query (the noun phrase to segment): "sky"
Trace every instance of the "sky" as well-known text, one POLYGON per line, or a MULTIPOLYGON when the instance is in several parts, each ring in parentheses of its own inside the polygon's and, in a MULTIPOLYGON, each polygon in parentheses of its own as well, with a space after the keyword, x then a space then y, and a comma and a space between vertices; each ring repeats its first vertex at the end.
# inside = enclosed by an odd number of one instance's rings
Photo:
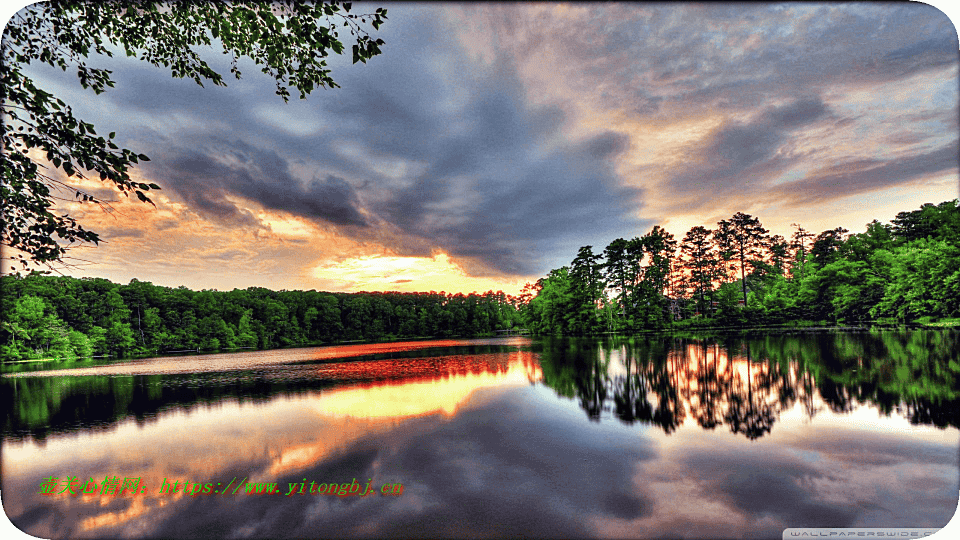
MULTIPOLYGON (((858 233, 873 219, 887 222, 898 213, 958 197, 958 38, 952 20, 936 8, 918 3, 574 4, 389 4, 387 21, 375 35, 385 41, 382 54, 361 65, 336 57, 331 75, 342 88, 316 90, 304 100, 281 101, 272 79, 241 63, 242 79, 223 88, 172 78, 169 71, 129 58, 99 59, 91 64, 111 69, 117 86, 100 95, 81 89, 72 73, 30 67, 37 84, 73 104, 75 115, 116 136, 120 145, 151 156, 133 175, 163 187, 152 196, 157 208, 118 196, 97 180, 77 185, 116 202, 109 213, 92 204, 66 204, 63 209, 106 241, 71 251, 76 266, 62 271, 68 275, 102 277, 124 284, 133 278, 168 286, 226 290, 256 286, 279 290, 505 292, 510 294, 572 260, 582 245, 600 252, 613 239, 640 236, 659 224, 680 240, 693 225, 711 226, 739 211, 751 214, 773 233, 789 236, 794 222, 813 232, 842 227, 858 233)), ((228 68, 217 50, 209 51, 215 67, 228 68)), ((357 4, 353 12, 372 12, 378 4, 357 4)))

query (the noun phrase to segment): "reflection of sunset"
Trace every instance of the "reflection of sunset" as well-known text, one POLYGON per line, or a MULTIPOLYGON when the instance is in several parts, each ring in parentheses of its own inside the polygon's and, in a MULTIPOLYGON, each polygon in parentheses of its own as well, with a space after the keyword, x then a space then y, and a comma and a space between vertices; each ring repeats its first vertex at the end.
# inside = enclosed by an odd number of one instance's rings
MULTIPOLYGON (((478 388, 506 385, 521 385, 540 380, 542 376, 539 366, 531 363, 529 353, 518 353, 512 359, 519 357, 518 361, 512 362, 504 368, 496 363, 482 363, 482 356, 443 358, 444 366, 468 363, 472 370, 465 373, 444 374, 441 378, 372 385, 356 388, 349 388, 326 393, 313 402, 322 414, 329 415, 371 418, 403 418, 438 413, 453 415, 461 404, 478 388), (496 369, 477 372, 478 367, 489 367, 493 365, 496 369)), ((376 370, 380 361, 357 366, 376 370)))
POLYGON ((434 414, 454 415, 477 389, 513 385, 525 385, 542 379, 542 370, 529 352, 519 352, 509 355, 479 355, 418 359, 414 362, 391 360, 335 364, 326 368, 323 374, 330 377, 335 370, 339 379, 367 380, 390 376, 393 380, 362 384, 326 392, 309 401, 310 409, 320 413, 325 422, 334 422, 338 429, 336 438, 320 437, 314 442, 285 448, 272 461, 266 476, 273 476, 305 468, 318 462, 340 448, 372 431, 382 431, 405 419, 434 414))
MULTIPOLYGON (((67 372, 60 370, 51 370, 4 374, 4 377, 80 376, 97 375, 115 376, 119 375, 195 373, 224 371, 253 367, 261 368, 286 365, 296 362, 307 362, 406 352, 431 347, 454 347, 478 341, 449 340, 412 341, 300 348, 295 350, 270 350, 240 353, 223 353, 184 357, 180 356, 171 356, 128 361, 102 366, 72 369, 67 372)), ((353 372, 366 374, 363 378, 373 378, 385 376, 414 376, 412 372, 396 373, 385 364, 326 364, 315 369, 319 375, 337 379, 350 379, 353 372)), ((523 339, 514 341, 498 341, 504 345, 514 345, 530 343, 523 339)))

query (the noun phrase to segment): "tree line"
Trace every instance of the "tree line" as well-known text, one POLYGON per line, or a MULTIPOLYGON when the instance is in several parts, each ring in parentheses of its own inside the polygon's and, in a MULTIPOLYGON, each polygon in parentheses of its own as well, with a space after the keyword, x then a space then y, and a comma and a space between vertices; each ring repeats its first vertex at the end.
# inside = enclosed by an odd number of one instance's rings
POLYGON ((817 321, 831 324, 865 322, 921 322, 960 317, 960 209, 957 198, 937 205, 926 203, 916 210, 900 213, 888 224, 872 221, 863 233, 851 234, 841 226, 815 235, 796 223, 790 239, 768 233, 758 218, 741 212, 718 222, 713 229, 695 225, 680 241, 658 225, 641 237, 615 239, 599 254, 590 246, 582 246, 571 264, 554 270, 535 284, 528 284, 521 295, 521 311, 528 328, 534 333, 574 335, 688 327, 771 324, 817 321))
POLYGON ((0 277, 0 353, 4 361, 35 359, 67 360, 97 356, 123 357, 189 351, 216 351, 248 348, 263 349, 312 345, 359 340, 370 341, 420 337, 484 336, 519 325, 518 299, 498 291, 481 294, 415 293, 337 293, 310 291, 274 291, 263 288, 236 289, 228 292, 164 287, 134 279, 124 286, 99 278, 76 278, 35 273, 24 276, 17 274, 0 277))

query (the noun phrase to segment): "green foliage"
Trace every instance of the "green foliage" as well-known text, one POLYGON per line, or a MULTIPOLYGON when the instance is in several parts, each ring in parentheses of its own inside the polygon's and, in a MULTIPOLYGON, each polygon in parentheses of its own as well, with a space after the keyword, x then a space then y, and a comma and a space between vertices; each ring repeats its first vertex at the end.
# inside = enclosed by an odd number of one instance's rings
POLYGON ((64 360, 94 356, 123 357, 179 351, 205 351, 302 346, 352 340, 373 340, 422 337, 491 336, 499 330, 521 326, 518 299, 493 290, 483 294, 407 293, 321 293, 314 291, 271 291, 260 287, 226 292, 166 288, 135 280, 121 286, 102 279, 60 277, 32 274, 27 276, 13 275, 1 277, 3 314, 0 322, 0 346, 4 361, 50 358, 64 360), (69 325, 66 320, 87 321, 82 329, 69 325))
POLYGON ((567 266, 551 271, 547 277, 539 280, 537 284, 537 294, 526 306, 524 312, 525 321, 530 331, 539 334, 566 334, 573 333, 567 314, 579 312, 574 305, 571 280, 567 266))
POLYGON ((686 234, 681 245, 681 250, 684 256, 683 268, 689 272, 690 278, 688 282, 690 286, 692 296, 697 299, 697 312, 703 314, 712 312, 711 307, 708 303, 717 271, 714 251, 714 247, 710 239, 711 231, 702 226, 695 226, 686 234))
POLYGON ((44 64, 66 71, 75 68, 80 86, 98 94, 115 85, 109 70, 88 66, 88 60, 111 56, 116 49, 158 67, 170 68, 172 76, 225 87, 225 77, 211 68, 197 51, 215 44, 232 58, 230 74, 239 80, 238 59, 247 57, 276 82, 276 92, 285 102, 294 88, 302 99, 316 88, 336 88, 327 60, 331 52, 339 55, 346 49, 339 32, 351 47, 353 63, 364 62, 380 53, 383 39, 374 39, 362 27, 368 22, 375 30, 387 19, 387 9, 379 8, 372 14, 350 14, 350 3, 280 0, 270 3, 248 1, 222 2, 92 2, 56 0, 29 5, 14 16, 4 31, 0 68, 0 112, 4 118, 3 151, 0 161, 0 207, 2 211, 2 244, 20 251, 13 255, 26 267, 29 260, 40 263, 61 262, 70 243, 99 241, 99 236, 56 209, 55 202, 63 192, 69 199, 105 206, 102 200, 69 184, 70 180, 97 176, 127 196, 134 195, 141 201, 153 204, 146 192, 160 188, 155 184, 135 181, 130 175, 131 168, 149 157, 117 146, 114 132, 105 137, 97 134, 93 125, 75 117, 69 104, 37 86, 22 70, 30 64, 44 64))
POLYGON ((882 298, 870 311, 875 316, 892 316, 902 320, 911 320, 926 315, 941 317, 954 317, 960 314, 960 246, 945 240, 922 238, 895 248, 888 257, 890 278, 885 284, 882 298))
POLYGON ((601 325, 600 314, 597 309, 602 298, 604 286, 601 275, 600 257, 592 253, 592 246, 585 246, 580 248, 577 256, 573 261, 569 272, 571 297, 569 306, 566 312, 567 320, 567 333, 582 335, 588 334, 598 331, 601 325))
POLYGON ((762 227, 758 218, 739 212, 733 216, 724 229, 718 229, 715 235, 725 235, 727 248, 730 253, 729 260, 735 263, 740 272, 741 287, 744 305, 747 305, 747 277, 746 270, 747 266, 754 266, 756 262, 762 260, 764 247, 767 241, 767 230, 762 227))
POLYGON ((93 354, 93 348, 92 343, 88 336, 76 330, 71 330, 68 334, 68 338, 74 354, 77 358, 90 358, 93 354))

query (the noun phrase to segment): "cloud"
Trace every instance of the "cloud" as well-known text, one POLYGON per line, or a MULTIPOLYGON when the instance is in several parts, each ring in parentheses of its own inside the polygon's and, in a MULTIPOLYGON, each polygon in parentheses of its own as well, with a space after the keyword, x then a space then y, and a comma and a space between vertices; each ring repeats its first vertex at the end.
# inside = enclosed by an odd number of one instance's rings
POLYGON ((112 227, 103 229, 99 233, 102 237, 117 238, 140 238, 144 237, 145 232, 141 229, 118 227, 112 227))
POLYGON ((797 131, 830 116, 830 110, 819 97, 809 97, 786 104, 766 108, 751 121, 726 123, 715 129, 703 140, 693 144, 685 162, 667 182, 670 189, 678 195, 675 207, 684 205, 701 198, 709 191, 712 197, 736 198, 764 187, 798 159, 790 154, 791 136, 797 131))
MULTIPOLYGON (((240 200, 254 200, 263 206, 332 225, 357 238, 392 242, 385 247, 400 255, 427 256, 437 249, 464 260, 464 267, 479 273, 531 274, 547 270, 547 257, 574 254, 578 246, 596 239, 635 233, 644 222, 634 217, 642 204, 642 190, 624 185, 616 170, 617 159, 630 147, 629 137, 616 131, 580 132, 563 106, 530 102, 515 62, 503 55, 487 63, 474 57, 451 37, 456 29, 429 8, 409 8, 394 22, 390 50, 360 69, 343 70, 339 90, 315 93, 309 100, 310 117, 320 117, 325 128, 309 136, 259 123, 256 130, 269 138, 252 139, 250 106, 233 109, 215 93, 206 96, 202 106, 216 112, 217 123, 233 126, 234 138, 212 137, 201 127, 166 136, 168 147, 149 169, 171 190, 202 214, 242 226, 256 226, 257 219, 240 200)), ((191 116, 202 113, 193 102, 179 98, 167 102, 166 114, 191 116)), ((154 101, 146 73, 135 85, 138 101, 154 101)), ((144 107, 157 112, 156 103, 144 107)), ((129 94, 117 101, 128 103, 129 94)))
POLYGON ((321 220, 335 225, 364 227, 368 224, 361 213, 359 199, 353 187, 343 179, 332 175, 305 181, 292 175, 287 161, 275 152, 258 148, 239 140, 211 144, 201 149, 177 149, 153 169, 155 174, 195 209, 206 215, 251 226, 258 222, 251 212, 231 197, 240 197, 253 200, 266 208, 285 211, 308 218, 321 220))
POLYGON ((803 179, 778 185, 772 192, 773 196, 792 206, 815 204, 853 195, 871 192, 894 186, 908 184, 933 174, 952 173, 957 174, 960 147, 956 142, 930 151, 907 156, 887 159, 864 159, 848 161, 832 165, 814 172, 803 179))
MULTIPOLYGON (((172 79, 167 71, 121 56, 102 64, 113 71, 118 86, 96 98, 79 89, 69 73, 31 67, 42 86, 70 99, 78 115, 104 131, 117 130, 122 143, 153 158, 139 170, 196 213, 229 228, 266 228, 261 209, 303 219, 358 248, 350 253, 320 252, 312 262, 372 255, 425 257, 447 252, 470 276, 531 276, 570 262, 579 247, 640 234, 654 224, 703 222, 722 210, 761 212, 784 201, 794 205, 885 189, 955 170, 958 41, 951 22, 935 8, 916 4, 793 4, 736 5, 586 4, 558 5, 396 5, 382 31, 385 52, 363 65, 351 66, 348 57, 330 59, 340 89, 316 91, 305 100, 280 101, 272 81, 249 62, 240 64, 245 77, 224 88, 172 79)), ((227 67, 217 50, 202 53, 217 68, 227 67)))

